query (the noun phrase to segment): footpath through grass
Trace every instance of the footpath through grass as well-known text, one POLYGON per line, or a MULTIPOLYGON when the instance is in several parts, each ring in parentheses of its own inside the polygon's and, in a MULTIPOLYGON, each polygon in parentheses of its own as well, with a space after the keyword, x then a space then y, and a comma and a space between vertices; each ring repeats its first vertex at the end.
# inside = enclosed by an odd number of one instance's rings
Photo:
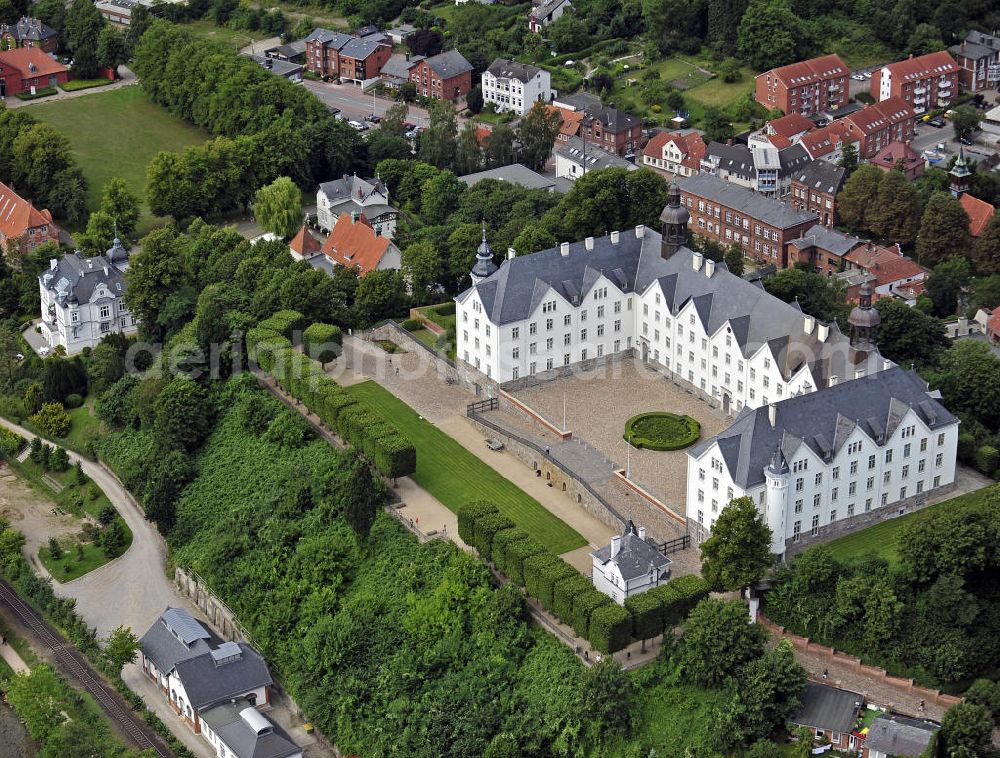
POLYGON ((916 523, 939 510, 950 509, 960 505, 983 501, 988 493, 998 485, 994 485, 950 499, 918 511, 885 521, 830 542, 826 545, 838 561, 849 562, 869 554, 875 554, 887 560, 891 566, 899 563, 898 541, 901 530, 909 524, 916 523))
POLYGON ((417 468, 412 479, 455 513, 466 502, 483 499, 493 502, 521 528, 527 531, 542 544, 559 554, 584 546, 586 542, 580 534, 548 511, 536 500, 528 495, 427 420, 420 418, 414 410, 372 380, 346 388, 350 393, 397 426, 416 448, 417 468))
POLYGON ((30 106, 28 112, 33 116, 52 125, 69 140, 76 158, 88 182, 87 205, 91 211, 98 209, 103 185, 113 177, 121 177, 142 202, 142 213, 137 232, 140 236, 154 225, 154 218, 145 204, 146 169, 153 157, 160 151, 176 151, 205 142, 209 134, 183 121, 149 100, 140 86, 127 86, 115 90, 93 93, 77 98, 42 103, 30 106))

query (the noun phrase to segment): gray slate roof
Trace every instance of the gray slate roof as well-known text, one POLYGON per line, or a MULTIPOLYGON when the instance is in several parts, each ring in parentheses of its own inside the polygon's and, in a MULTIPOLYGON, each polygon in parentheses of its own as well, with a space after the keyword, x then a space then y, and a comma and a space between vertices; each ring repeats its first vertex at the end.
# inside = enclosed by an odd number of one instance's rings
POLYGON ((649 538, 641 539, 631 519, 629 519, 621 539, 619 552, 611 558, 612 544, 607 545, 589 554, 596 558, 604 565, 610 562, 617 565, 624 580, 628 581, 647 575, 651 572, 662 575, 672 562, 655 547, 655 543, 649 538))
POLYGON ((381 69, 380 73, 383 78, 387 78, 404 80, 408 80, 410 71, 414 66, 426 57, 420 55, 410 56, 408 61, 406 54, 393 54, 381 69))
MULTIPOLYGON (((792 180, 801 183, 810 188, 826 193, 835 194, 840 191, 843 184, 846 171, 844 168, 824 160, 809 161, 800 169, 793 172, 791 176, 792 180)), ((796 146, 801 148, 801 144, 796 146)))
POLYGON ((729 145, 717 142, 711 142, 706 148, 705 159, 717 158, 719 169, 748 178, 756 177, 756 169, 751 151, 744 145, 729 145))
POLYGON ((628 170, 637 170, 637 165, 611 152, 604 150, 589 143, 585 147, 583 138, 574 136, 556 150, 556 154, 573 161, 582 166, 586 160, 585 168, 587 172, 607 168, 624 168, 628 170))
POLYGON ((341 178, 321 183, 319 188, 327 197, 332 206, 342 201, 352 200, 359 203, 376 193, 386 196, 386 189, 383 183, 376 178, 366 179, 353 175, 344 174, 341 178))
POLYGON ((459 177, 460 181, 471 187, 486 179, 494 179, 508 182, 531 189, 540 189, 551 190, 554 186, 553 180, 534 171, 522 164, 516 163, 510 165, 478 172, 459 177))
POLYGON ((90 302, 93 293, 103 284, 115 297, 124 296, 127 289, 124 273, 106 256, 98 256, 91 258, 85 258, 77 251, 58 260, 56 267, 47 269, 38 276, 42 285, 56 293, 56 298, 61 304, 90 302))
POLYGON ((914 719, 896 715, 879 715, 871 724, 865 742, 865 747, 899 758, 917 758, 922 755, 939 725, 933 722, 914 719))
POLYGON ((972 30, 967 35, 964 41, 964 51, 961 44, 952 46, 949 50, 954 54, 959 54, 976 59, 996 55, 1000 48, 1000 38, 992 35, 972 30))
POLYGON ((785 174, 798 170, 812 160, 803 146, 795 144, 780 150, 772 146, 762 146, 751 149, 746 145, 740 144, 728 145, 717 142, 711 142, 706 151, 706 158, 718 157, 720 169, 749 178, 755 177, 758 170, 777 170, 785 174))
POLYGON ((183 660, 210 652, 211 645, 220 641, 185 610, 168 607, 140 639, 139 645, 143 655, 165 674, 170 672, 178 662, 183 660))
POLYGON ((688 454, 696 459, 716 444, 735 483, 745 489, 764 482, 764 469, 779 450, 788 461, 803 444, 825 461, 836 454, 857 426, 879 444, 892 435, 911 407, 932 431, 958 421, 928 390, 927 384, 916 373, 894 366, 886 370, 848 381, 843 381, 822 391, 787 398, 775 404, 776 419, 774 427, 769 422, 769 407, 745 408, 725 431, 690 448, 688 454))
POLYGON ((426 60, 427 65, 442 79, 448 79, 472 70, 472 66, 456 49, 452 49, 431 57, 426 60))
POLYGON ((567 0, 548 0, 535 7, 534 7, 530 13, 531 16, 541 21, 545 19, 567 0))
POLYGON ((178 662, 174 667, 192 706, 198 710, 232 698, 240 696, 255 689, 272 683, 265 661, 254 649, 245 643, 238 643, 240 654, 239 658, 218 664, 210 651, 178 662))
POLYGON ((316 41, 321 43, 326 47, 339 50, 354 38, 349 35, 343 33, 322 28, 316 28, 306 39, 307 42, 312 41, 316 41))
POLYGON ((818 223, 809 229, 803 237, 792 240, 790 244, 800 250, 815 246, 835 255, 842 257, 862 243, 859 238, 830 229, 818 223))
POLYGON ((297 74, 301 74, 304 68, 303 64, 291 62, 277 58, 269 58, 264 56, 254 55, 248 55, 248 57, 262 67, 275 75, 288 78, 297 74))
POLYGON ((302 39, 287 43, 274 48, 275 53, 285 58, 290 59, 304 54, 306 50, 306 40, 302 39))
POLYGON ((857 721, 857 712, 864 704, 864 695, 817 683, 807 682, 805 691, 801 697, 801 706, 791 719, 794 724, 840 733, 850 732, 855 726, 857 721))
POLYGON ((499 79, 516 79, 522 82, 527 83, 543 70, 538 67, 505 59, 496 59, 491 64, 487 70, 493 75, 499 79))
POLYGON ((280 727, 267 719, 245 700, 239 699, 232 703, 222 703, 202 711, 200 717, 223 741, 238 758, 287 758, 302 752, 301 748, 296 745, 280 727), (246 719, 240 714, 250 708, 257 716, 248 714, 246 719))
POLYGON ((343 46, 340 50, 341 55, 361 60, 365 59, 375 52, 378 47, 390 44, 388 39, 383 33, 377 33, 358 38, 353 38, 343 46))
POLYGON ((617 133, 630 130, 641 123, 640 119, 630 114, 612 107, 605 106, 599 97, 585 92, 579 92, 566 96, 562 96, 557 99, 556 104, 561 103, 578 111, 583 111, 589 119, 599 121, 606 132, 617 133))
POLYGON ((13 24, 0 24, 0 34, 7 32, 11 33, 15 40, 22 41, 43 41, 51 38, 57 36, 57 31, 46 25, 36 18, 23 17, 13 24))
POLYGON ((710 174, 700 173, 684 179, 678 183, 680 189, 740 212, 756 220, 778 228, 788 228, 806 222, 819 220, 814 212, 797 211, 787 204, 733 184, 710 174))

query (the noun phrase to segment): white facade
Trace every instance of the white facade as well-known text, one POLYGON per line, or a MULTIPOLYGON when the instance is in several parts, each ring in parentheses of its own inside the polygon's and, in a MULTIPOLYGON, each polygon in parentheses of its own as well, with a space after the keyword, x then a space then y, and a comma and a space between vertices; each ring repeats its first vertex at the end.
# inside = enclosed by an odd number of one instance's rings
POLYGON ((137 320, 124 303, 125 287, 124 271, 128 262, 112 262, 109 256, 83 258, 79 253, 50 261, 50 268, 39 276, 41 332, 51 348, 62 346, 68 355, 75 355, 87 347, 94 348, 107 334, 120 333, 130 336, 138 332, 137 320))
POLYGON ((550 73, 544 69, 503 61, 497 61, 482 74, 482 93, 485 104, 493 104, 498 112, 510 111, 520 116, 526 115, 536 102, 550 102, 554 94, 551 88, 550 73), (511 70, 504 70, 504 65, 511 63, 511 70))
POLYGON ((748 496, 754 500, 773 533, 772 553, 784 554, 788 542, 796 542, 804 535, 818 536, 822 529, 843 520, 895 504, 954 482, 959 424, 957 420, 946 426, 932 430, 912 408, 900 420, 889 438, 879 442, 857 424, 828 460, 824 460, 809 446, 803 443, 787 458, 787 470, 777 472, 769 468, 764 481, 744 489, 737 484, 716 441, 698 456, 688 453, 687 497, 687 516, 710 532, 723 508, 733 499, 748 496))
POLYGON ((358 212, 364 214, 373 227, 377 226, 382 235, 391 239, 395 232, 397 211, 390 206, 388 193, 380 181, 375 180, 369 181, 356 176, 346 176, 342 179, 321 184, 317 192, 317 223, 324 230, 328 232, 332 230, 338 218, 344 213, 358 212))

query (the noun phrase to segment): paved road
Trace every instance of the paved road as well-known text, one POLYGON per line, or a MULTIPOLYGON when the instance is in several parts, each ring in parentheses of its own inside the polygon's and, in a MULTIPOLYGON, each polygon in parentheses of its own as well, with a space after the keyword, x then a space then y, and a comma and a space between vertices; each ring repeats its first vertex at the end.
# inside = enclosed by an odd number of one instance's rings
MULTIPOLYGON (((324 103, 340 109, 345 116, 352 119, 360 119, 372 114, 374 104, 376 115, 382 116, 396 101, 390 98, 376 97, 362 91, 357 85, 326 83, 308 80, 304 80, 303 85, 317 96, 324 103)), ((407 121, 422 127, 429 126, 428 110, 411 105, 407 121)))
MULTIPOLYGON (((80 461, 86 474, 105 492, 133 533, 132 545, 122 556, 76 580, 63 584, 53 582, 54 591, 61 597, 70 597, 76 600, 76 610, 90 626, 96 628, 99 638, 105 638, 111 630, 120 625, 128 626, 141 635, 168 605, 189 607, 163 571, 167 554, 165 545, 155 526, 145 519, 140 507, 114 476, 102 466, 69 452, 71 463, 80 461)), ((0 419, 0 424, 31 440, 34 434, 4 419, 0 419)))
POLYGON ((116 82, 100 87, 70 92, 66 92, 60 89, 57 94, 35 100, 22 100, 16 97, 8 97, 0 101, 5 102, 8 109, 23 107, 36 104, 77 98, 108 91, 137 83, 136 75, 125 66, 120 66, 119 73, 121 78, 116 82))

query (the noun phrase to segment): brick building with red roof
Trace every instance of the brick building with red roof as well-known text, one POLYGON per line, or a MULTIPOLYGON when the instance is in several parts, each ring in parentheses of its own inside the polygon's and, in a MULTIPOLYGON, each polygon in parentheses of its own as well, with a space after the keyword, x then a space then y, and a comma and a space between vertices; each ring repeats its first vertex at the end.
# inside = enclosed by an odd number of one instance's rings
POLYGON ((30 93, 33 86, 37 90, 56 87, 69 79, 69 70, 40 49, 35 47, 23 47, 0 52, 0 99, 23 93, 30 93))
POLYGON ((972 236, 976 237, 980 236, 986 225, 995 213, 995 207, 991 204, 972 196, 967 193, 962 193, 958 200, 969 217, 970 221, 969 230, 972 236))
POLYGON ((923 157, 908 145, 898 141, 894 141, 877 153, 869 162, 886 172, 890 171, 898 167, 901 169, 907 179, 913 181, 923 175, 925 164, 923 157))
POLYGON ((777 108, 788 114, 808 114, 834 110, 847 104, 849 97, 848 83, 851 70, 838 55, 828 55, 787 65, 767 71, 755 77, 755 99, 769 110, 777 108))
POLYGON ((892 98, 900 98, 912 107, 915 114, 920 115, 931 109, 947 106, 958 93, 958 79, 961 68, 946 50, 915 57, 911 56, 907 59, 883 66, 873 72, 870 84, 870 94, 878 102, 892 98))
POLYGON ((690 176, 699 172, 701 159, 705 156, 706 146, 698 132, 679 133, 663 131, 653 136, 642 151, 642 164, 655 170, 677 176, 690 176))
POLYGON ((0 183, 0 247, 6 255, 29 252, 47 242, 59 242, 59 228, 54 224, 51 213, 47 209, 39 211, 28 201, 22 198, 6 185, 0 183))
POLYGON ((884 247, 870 242, 864 245, 859 245, 845 255, 844 259, 847 270, 842 275, 846 281, 848 302, 856 303, 862 281, 868 281, 874 290, 875 298, 902 295, 898 291, 925 281, 930 274, 929 270, 901 254, 898 249, 884 247))
POLYGON ((847 116, 843 120, 847 126, 846 138, 858 141, 858 154, 860 158, 870 160, 893 142, 910 143, 914 135, 915 113, 908 103, 896 96, 883 101, 875 103, 847 116))

